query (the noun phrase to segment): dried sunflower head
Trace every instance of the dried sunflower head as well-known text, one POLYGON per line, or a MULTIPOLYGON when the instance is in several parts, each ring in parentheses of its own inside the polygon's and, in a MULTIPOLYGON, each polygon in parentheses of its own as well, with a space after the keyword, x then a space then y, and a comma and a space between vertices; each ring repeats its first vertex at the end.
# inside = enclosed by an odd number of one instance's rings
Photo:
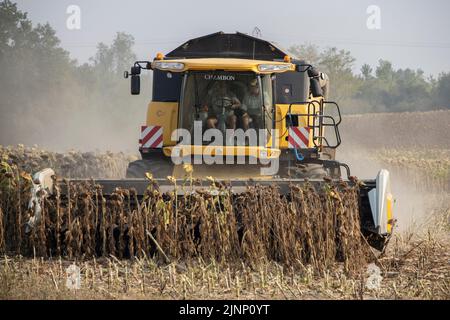
POLYGON ((183 167, 184 171, 188 174, 192 173, 193 171, 193 166, 190 164, 184 164, 183 167))

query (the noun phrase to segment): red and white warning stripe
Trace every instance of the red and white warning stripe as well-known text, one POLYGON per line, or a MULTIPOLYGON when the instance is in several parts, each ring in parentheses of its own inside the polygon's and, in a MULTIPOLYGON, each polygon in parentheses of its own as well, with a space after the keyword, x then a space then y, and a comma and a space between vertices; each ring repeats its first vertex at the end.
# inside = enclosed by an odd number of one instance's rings
POLYGON ((163 128, 160 126, 141 126, 141 136, 139 140, 139 143, 140 147, 145 148, 162 148, 163 146, 163 128))
POLYGON ((288 148, 293 149, 304 148, 308 148, 309 142, 309 131, 310 131, 308 127, 290 127, 288 133, 288 148))

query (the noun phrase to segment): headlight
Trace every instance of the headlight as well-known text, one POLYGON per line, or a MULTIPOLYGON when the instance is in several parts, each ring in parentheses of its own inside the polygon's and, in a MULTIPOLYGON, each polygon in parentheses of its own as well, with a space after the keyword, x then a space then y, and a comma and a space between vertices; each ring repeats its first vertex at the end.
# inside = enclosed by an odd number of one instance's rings
POLYGON ((262 64, 258 65, 258 70, 261 72, 266 72, 275 71, 273 72, 280 71, 285 71, 290 70, 290 65, 282 64, 262 64))
POLYGON ((183 70, 184 68, 184 63, 177 62, 159 61, 155 61, 153 64, 154 67, 163 70, 183 70))

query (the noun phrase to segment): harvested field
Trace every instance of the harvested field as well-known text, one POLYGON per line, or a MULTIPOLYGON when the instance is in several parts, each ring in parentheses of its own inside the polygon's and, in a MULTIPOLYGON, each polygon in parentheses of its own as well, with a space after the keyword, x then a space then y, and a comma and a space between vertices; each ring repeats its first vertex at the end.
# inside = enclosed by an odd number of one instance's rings
POLYGON ((226 266, 213 261, 209 263, 199 260, 188 263, 173 262, 163 266, 150 259, 144 257, 131 260, 119 260, 113 257, 108 257, 76 262, 81 271, 81 289, 72 291, 66 287, 66 269, 75 262, 63 258, 46 259, 42 258, 6 257, 0 258, 0 299, 446 299, 450 299, 450 245, 430 233, 423 235, 413 235, 395 236, 387 255, 376 262, 381 271, 380 287, 373 289, 366 286, 371 274, 366 272, 356 276, 350 276, 343 271, 340 265, 333 266, 318 275, 308 266, 298 270, 288 268, 274 262, 261 262, 256 270, 244 264, 231 264, 226 266))
MULTIPOLYGON (((351 205, 340 207, 341 200, 355 198, 351 187, 337 184, 322 190, 293 187, 293 206, 273 188, 255 188, 236 198, 225 192, 211 196, 202 192, 175 201, 174 195, 160 195, 152 185, 146 198, 133 201, 132 190, 118 190, 114 197, 105 202, 95 185, 72 185, 70 214, 67 207, 58 206, 57 198, 46 200, 44 207, 44 218, 28 240, 24 233, 17 233, 28 219, 27 198, 30 171, 48 163, 40 159, 37 166, 32 164, 27 156, 5 159, 1 167, 18 165, 10 177, 3 176, 0 245, 4 254, 0 261, 0 299, 212 299, 450 299, 450 252, 449 139, 441 132, 448 132, 448 111, 348 116, 344 120, 343 146, 338 152, 338 158, 350 164, 353 173, 360 178, 373 178, 380 167, 390 169, 396 203, 394 210, 399 225, 384 255, 376 259, 356 234, 358 225, 349 221, 354 212, 351 205), (71 290, 66 288, 66 268, 74 263, 81 268, 81 289, 71 290), (193 240, 192 231, 201 219, 205 229, 196 229, 207 239, 208 247, 193 240), (374 287, 368 285, 372 263, 379 267, 379 284, 374 287), (138 224, 142 220, 162 250, 155 247, 155 243, 138 224), (247 232, 245 236, 230 224, 238 220, 247 232), (423 136, 409 136, 410 131, 419 130, 422 125, 423 136), (326 199, 327 207, 316 206, 318 199, 326 199), (10 185, 11 180, 21 181, 19 187, 10 185), (55 236, 57 228, 62 235, 57 243, 55 236), (238 207, 242 215, 238 217, 232 208, 238 207), (125 223, 131 223, 132 229, 123 229, 125 223), (338 217, 337 207, 345 214, 338 217), (331 239, 339 239, 337 246, 331 239)), ((50 166, 71 177, 88 177, 96 172, 86 172, 83 160, 75 161, 66 172, 55 153, 56 161, 50 166)), ((8 154, 28 154, 23 147, 9 148, 8 154)), ((96 165, 99 178, 109 169, 96 165)), ((122 169, 118 169, 110 176, 119 177, 122 169)))
POLYGON ((398 220, 398 227, 400 232, 406 231, 412 225, 420 224, 427 221, 431 213, 445 211, 450 205, 450 140, 448 136, 450 121, 450 110, 444 111, 414 112, 382 114, 348 115, 343 120, 342 127, 343 142, 341 147, 337 152, 337 158, 350 166, 353 175, 361 179, 374 177, 381 167, 390 170, 393 193, 396 200, 395 213, 398 220))
POLYGON ((0 145, 0 159, 8 164, 14 164, 18 166, 20 170, 27 172, 31 174, 36 172, 45 168, 52 168, 61 176, 67 178, 123 178, 129 162, 137 159, 137 155, 127 155, 123 153, 118 153, 106 152, 102 153, 98 152, 84 152, 70 151, 66 153, 61 153, 44 150, 37 147, 26 147, 22 145, 5 147, 0 145))
POLYGON ((437 111, 417 112, 389 113, 366 114, 356 115, 348 115, 344 116, 341 128, 341 133, 343 142, 342 147, 345 150, 352 148, 353 146, 374 149, 386 148, 390 149, 405 148, 421 149, 425 151, 429 149, 450 149, 450 140, 448 134, 450 131, 450 110, 441 110, 437 111))

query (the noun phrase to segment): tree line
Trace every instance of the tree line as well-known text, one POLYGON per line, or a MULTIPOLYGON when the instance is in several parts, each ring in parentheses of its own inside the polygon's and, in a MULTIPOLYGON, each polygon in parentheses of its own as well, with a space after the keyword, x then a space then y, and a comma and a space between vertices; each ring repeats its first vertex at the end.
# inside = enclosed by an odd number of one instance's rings
MULTIPOLYGON (((131 97, 129 93, 129 81, 125 81, 122 75, 137 58, 133 51, 134 37, 119 31, 110 45, 99 43, 95 55, 86 63, 81 64, 71 58, 69 52, 63 49, 54 29, 48 23, 34 25, 25 12, 18 9, 16 4, 8 0, 2 0, 0 5, 0 144, 4 145, 21 143, 28 144, 38 143, 43 146, 62 149, 75 148, 91 149, 97 147, 121 150, 136 150, 140 126, 145 120, 146 105, 150 99, 151 74, 143 75, 142 79, 143 95, 131 97)), ((423 70, 395 69, 389 61, 380 60, 374 71, 368 64, 363 66, 360 74, 354 74, 352 70, 355 59, 349 51, 331 48, 321 51, 314 45, 298 45, 290 48, 292 52, 316 65, 328 74, 331 80, 331 99, 339 102, 346 113, 424 110, 443 108, 450 108, 450 73, 443 73, 436 79, 425 79, 423 70)))
POLYGON ((148 77, 142 76, 143 88, 147 86, 146 95, 131 97, 129 93, 130 82, 123 79, 123 72, 128 69, 137 58, 132 49, 135 41, 131 35, 119 31, 110 45, 99 43, 95 55, 86 63, 81 64, 70 58, 69 52, 61 48, 60 42, 55 31, 48 23, 34 25, 25 12, 18 9, 16 4, 7 0, 0 3, 0 144, 4 145, 21 143, 28 144, 37 144, 47 147, 64 149, 73 148, 98 148, 122 150, 127 149, 136 150, 139 136, 139 127, 145 120, 145 114, 150 85, 148 77))
POLYGON ((395 69, 390 61, 380 59, 374 70, 369 64, 363 64, 360 70, 360 74, 356 74, 352 71, 355 59, 348 50, 340 50, 334 47, 320 51, 318 47, 312 44, 296 45, 289 48, 295 55, 304 59, 328 74, 331 82, 330 87, 330 95, 332 99, 341 103, 343 111, 348 113, 385 112, 419 111, 438 109, 450 109, 450 72, 440 74, 437 79, 433 77, 426 78, 422 69, 395 69))

